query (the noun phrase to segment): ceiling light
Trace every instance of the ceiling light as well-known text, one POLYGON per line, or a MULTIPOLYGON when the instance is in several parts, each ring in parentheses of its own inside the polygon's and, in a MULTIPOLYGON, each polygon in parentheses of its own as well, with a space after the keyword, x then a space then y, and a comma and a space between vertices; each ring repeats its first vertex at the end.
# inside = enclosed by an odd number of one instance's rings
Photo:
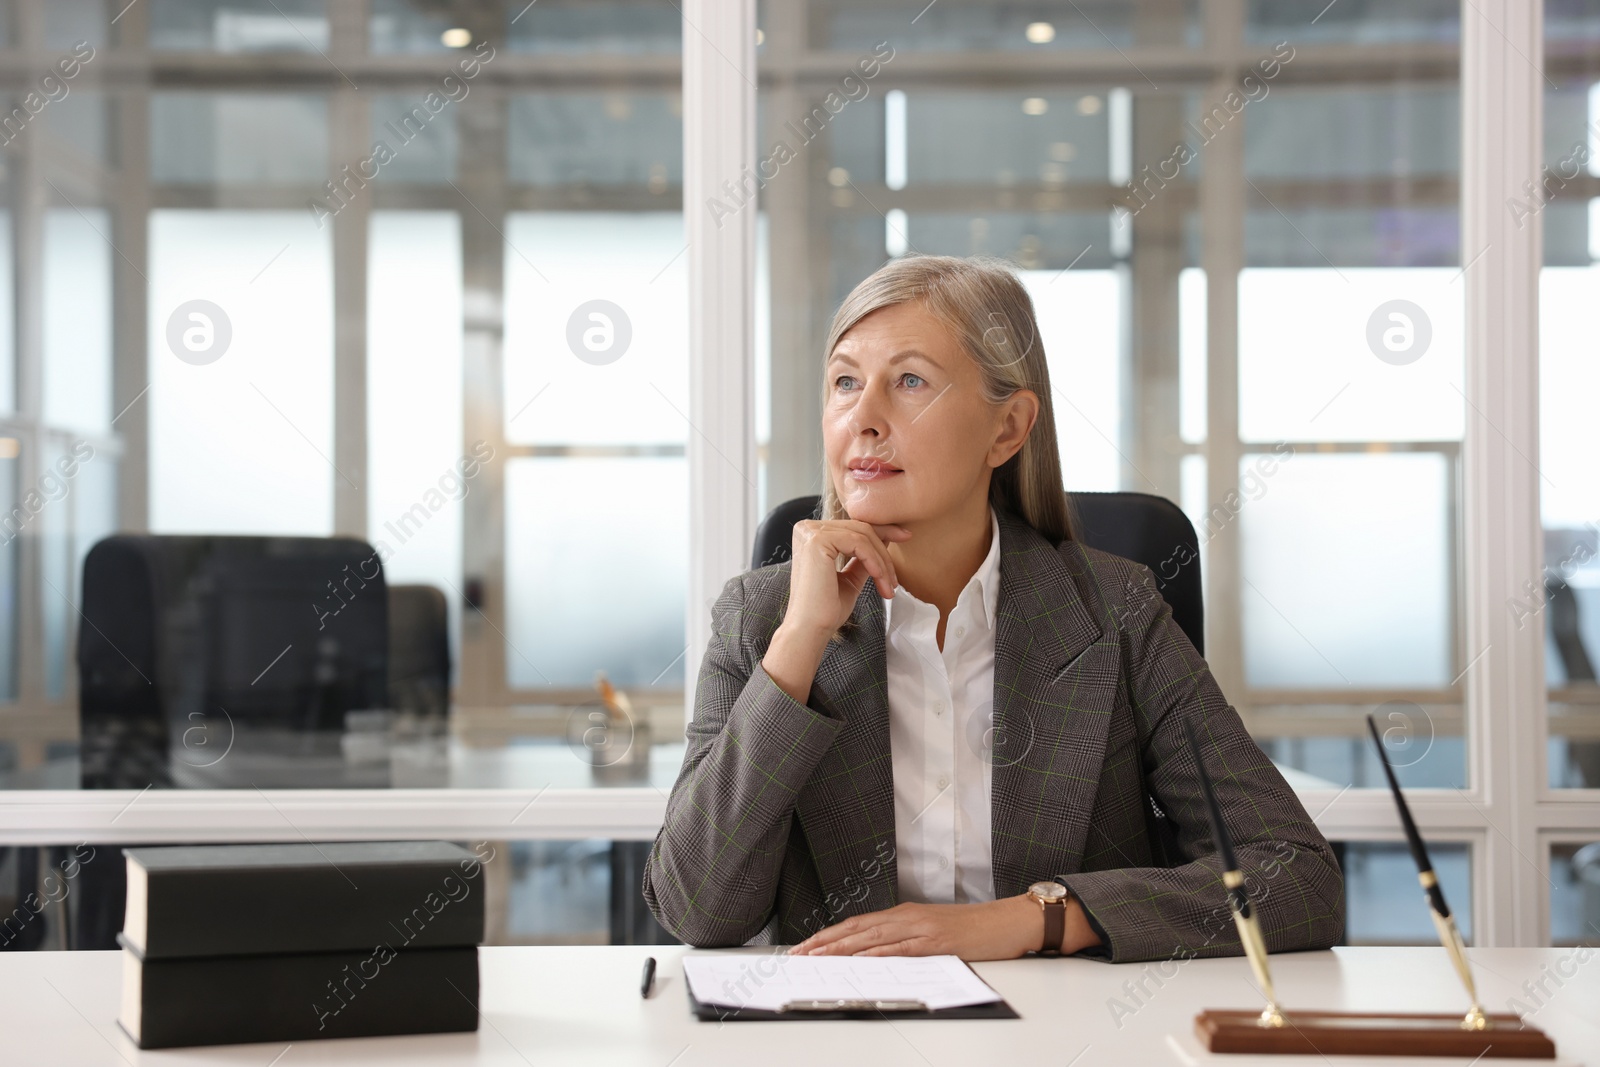
POLYGON ((831 184, 836 187, 842 187, 849 184, 850 178, 848 170, 842 167, 833 167, 828 173, 828 179, 831 184))
POLYGON ((1040 21, 1028 24, 1025 32, 1026 38, 1030 43, 1039 44, 1050 43, 1055 37, 1055 29, 1051 23, 1040 21))
POLYGON ((1026 115, 1036 116, 1045 114, 1048 108, 1048 101, 1042 97, 1028 97, 1022 103, 1022 110, 1026 115))
POLYGON ((460 27, 447 29, 440 35, 441 43, 450 48, 464 48, 472 42, 472 34, 468 29, 460 27))
POLYGON ((1102 99, 1096 96, 1091 95, 1080 98, 1077 103, 1077 110, 1080 115, 1089 116, 1099 113, 1102 107, 1102 99))

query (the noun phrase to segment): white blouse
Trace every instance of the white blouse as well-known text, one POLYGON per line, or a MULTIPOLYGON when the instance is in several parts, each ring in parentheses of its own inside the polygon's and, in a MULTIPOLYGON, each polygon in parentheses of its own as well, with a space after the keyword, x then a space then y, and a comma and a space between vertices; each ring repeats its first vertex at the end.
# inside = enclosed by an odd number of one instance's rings
POLYGON ((963 903, 993 901, 990 792, 994 686, 995 618, 999 587, 1000 534, 998 520, 991 508, 991 542, 987 556, 960 594, 947 623, 943 651, 937 645, 938 607, 921 602, 900 586, 885 604, 887 683, 895 806, 898 889, 901 902, 963 903))

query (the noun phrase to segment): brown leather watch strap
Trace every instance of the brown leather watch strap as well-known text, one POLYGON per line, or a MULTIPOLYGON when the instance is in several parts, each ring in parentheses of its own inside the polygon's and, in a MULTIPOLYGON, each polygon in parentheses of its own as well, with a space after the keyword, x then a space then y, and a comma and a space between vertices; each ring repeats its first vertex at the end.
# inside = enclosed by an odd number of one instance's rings
POLYGON ((1044 918, 1044 935, 1040 954, 1045 955, 1059 955, 1064 935, 1065 925, 1066 899, 1062 898, 1054 901, 1041 901, 1044 918))

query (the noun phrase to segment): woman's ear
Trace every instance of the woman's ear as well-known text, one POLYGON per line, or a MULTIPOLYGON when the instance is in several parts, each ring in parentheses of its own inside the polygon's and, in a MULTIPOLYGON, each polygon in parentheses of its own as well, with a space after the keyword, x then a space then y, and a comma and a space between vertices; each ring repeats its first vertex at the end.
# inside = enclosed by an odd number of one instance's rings
POLYGON ((1002 403, 996 436, 989 453, 988 461, 990 468, 998 468, 1018 452, 1026 441, 1038 417, 1041 404, 1036 394, 1029 389, 1020 389, 1002 403))

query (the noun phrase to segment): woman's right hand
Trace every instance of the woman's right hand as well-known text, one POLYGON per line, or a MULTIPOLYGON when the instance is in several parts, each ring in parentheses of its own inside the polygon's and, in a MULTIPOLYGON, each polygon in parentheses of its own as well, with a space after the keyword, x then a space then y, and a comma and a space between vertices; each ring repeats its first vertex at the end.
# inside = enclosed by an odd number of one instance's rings
POLYGON ((855 520, 806 520, 796 523, 792 533, 790 595, 783 626, 791 626, 803 632, 822 635, 826 640, 848 619, 867 578, 874 578, 880 595, 890 599, 898 582, 886 542, 908 541, 910 533, 898 525, 875 526, 855 520), (848 562, 841 571, 836 561, 843 555, 848 562))
POLYGON ((827 642, 850 615, 868 577, 874 579, 880 595, 891 599, 897 580, 886 542, 904 542, 912 535, 900 525, 875 526, 855 520, 806 520, 796 523, 792 534, 790 594, 785 614, 762 661, 767 672, 781 688, 800 703, 805 703, 827 642), (841 570, 836 562, 842 557, 849 559, 841 570))

